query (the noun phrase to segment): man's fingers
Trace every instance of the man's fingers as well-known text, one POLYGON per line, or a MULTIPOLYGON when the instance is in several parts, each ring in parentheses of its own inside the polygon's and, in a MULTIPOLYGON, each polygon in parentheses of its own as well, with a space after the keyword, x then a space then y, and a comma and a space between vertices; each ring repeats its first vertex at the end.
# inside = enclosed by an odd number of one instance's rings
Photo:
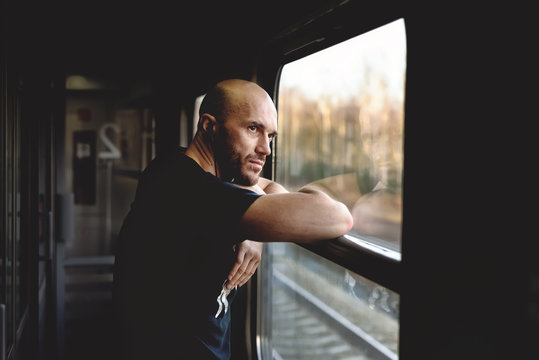
POLYGON ((241 269, 241 274, 239 270, 237 274, 238 275, 237 280, 235 278, 235 285, 239 286, 243 286, 254 274, 261 260, 253 258, 248 264, 245 270, 241 269))
POLYGON ((236 262, 229 273, 228 278, 228 283, 230 283, 237 277, 237 273, 239 269, 241 264, 237 262, 236 262))
POLYGON ((227 284, 227 288, 231 289, 232 288, 240 283, 240 280, 246 276, 248 268, 246 263, 242 263, 237 269, 235 273, 233 275, 229 276, 229 280, 227 284))
POLYGON ((255 271, 247 271, 242 275, 238 281, 238 286, 240 287, 242 286, 253 276, 254 272, 255 271))
POLYGON ((230 277, 227 284, 227 288, 231 289, 235 286, 241 286, 247 282, 249 278, 253 275, 255 270, 256 270, 256 266, 257 262, 250 260, 245 260, 238 268, 234 275, 230 277))
POLYGON ((237 272, 240 268, 244 260, 245 256, 245 252, 244 250, 240 248, 236 256, 236 261, 233 266, 230 272, 229 273, 228 279, 229 281, 235 276, 237 272))
POLYGON ((243 253, 239 254, 238 255, 238 259, 231 270, 228 277, 227 287, 230 291, 234 286, 237 286, 238 281, 245 272, 247 268, 248 264, 245 258, 243 253))

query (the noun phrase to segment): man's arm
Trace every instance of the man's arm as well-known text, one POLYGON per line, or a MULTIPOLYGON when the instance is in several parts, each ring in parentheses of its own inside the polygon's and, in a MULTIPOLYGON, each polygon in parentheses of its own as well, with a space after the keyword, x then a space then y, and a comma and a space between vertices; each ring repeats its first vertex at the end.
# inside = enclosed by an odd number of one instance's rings
POLYGON ((343 204, 334 200, 324 193, 307 186, 296 192, 289 193, 280 185, 269 180, 261 178, 258 185, 254 186, 252 190, 259 193, 261 189, 276 190, 276 192, 262 196, 253 203, 244 214, 240 223, 249 239, 264 242, 309 242, 334 238, 347 233, 353 227, 353 219, 347 207, 343 204))

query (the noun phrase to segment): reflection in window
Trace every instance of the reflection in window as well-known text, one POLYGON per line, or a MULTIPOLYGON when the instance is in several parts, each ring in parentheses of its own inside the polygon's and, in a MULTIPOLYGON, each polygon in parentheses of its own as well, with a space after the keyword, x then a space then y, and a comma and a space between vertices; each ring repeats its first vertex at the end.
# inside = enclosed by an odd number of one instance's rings
POLYGON ((286 65, 283 68, 279 86, 279 133, 277 157, 276 179, 290 190, 296 190, 305 184, 312 183, 333 197, 345 203, 353 213, 355 226, 352 233, 394 250, 400 251, 401 232, 403 153, 403 113, 406 55, 404 22, 402 19, 286 65))

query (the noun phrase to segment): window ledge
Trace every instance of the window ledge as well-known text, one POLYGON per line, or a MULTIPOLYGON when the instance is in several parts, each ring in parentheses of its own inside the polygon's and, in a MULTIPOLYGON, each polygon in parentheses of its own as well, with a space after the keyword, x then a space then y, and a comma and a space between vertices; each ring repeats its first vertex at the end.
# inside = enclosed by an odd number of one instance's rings
POLYGON ((401 286, 402 265, 400 252, 376 244, 366 239, 360 238, 355 235, 348 234, 338 238, 309 244, 301 244, 299 245, 317 254, 350 270, 400 294, 401 286))

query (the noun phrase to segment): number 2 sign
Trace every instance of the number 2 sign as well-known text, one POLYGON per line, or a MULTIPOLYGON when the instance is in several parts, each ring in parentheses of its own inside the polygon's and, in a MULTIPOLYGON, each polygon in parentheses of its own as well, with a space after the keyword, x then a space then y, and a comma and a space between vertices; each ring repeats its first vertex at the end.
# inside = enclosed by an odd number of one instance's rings
POLYGON ((98 154, 99 159, 117 159, 121 157, 121 153, 111 140, 107 136, 107 131, 110 127, 116 134, 120 132, 119 126, 113 123, 109 123, 102 126, 99 130, 99 137, 107 149, 107 151, 103 151, 98 154))

